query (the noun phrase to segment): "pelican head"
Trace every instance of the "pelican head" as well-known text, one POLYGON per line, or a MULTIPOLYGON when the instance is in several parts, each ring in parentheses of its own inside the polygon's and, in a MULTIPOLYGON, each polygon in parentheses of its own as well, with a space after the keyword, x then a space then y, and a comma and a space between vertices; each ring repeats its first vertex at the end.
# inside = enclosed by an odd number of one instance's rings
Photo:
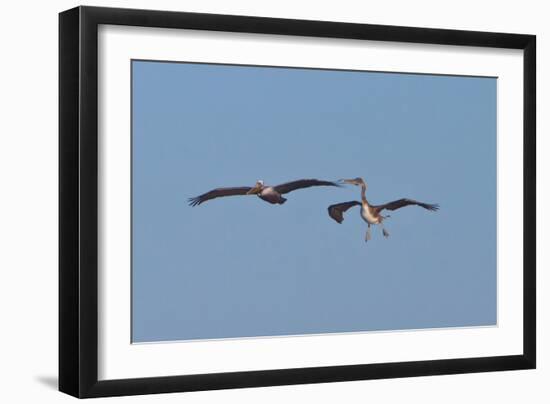
POLYGON ((261 180, 257 180, 256 184, 247 192, 247 195, 256 194, 258 194, 262 190, 264 186, 264 182, 261 180))
POLYGON ((356 177, 358 178, 350 179, 342 179, 339 181, 348 184, 359 186, 364 186, 366 189, 367 185, 364 180, 360 177, 356 177))

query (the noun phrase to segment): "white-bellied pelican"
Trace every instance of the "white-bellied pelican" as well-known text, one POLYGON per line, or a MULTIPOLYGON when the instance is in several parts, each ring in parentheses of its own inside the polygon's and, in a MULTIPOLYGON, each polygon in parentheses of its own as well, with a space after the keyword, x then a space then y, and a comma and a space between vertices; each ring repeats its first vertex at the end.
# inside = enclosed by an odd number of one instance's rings
POLYGON ((380 205, 370 205, 366 198, 366 193, 367 185, 363 179, 358 177, 354 179, 348 179, 340 180, 341 182, 354 185, 361 187, 361 202, 357 201, 352 201, 335 204, 328 207, 329 216, 339 223, 344 220, 343 213, 353 206, 361 206, 360 214, 364 221, 369 225, 365 237, 365 241, 370 240, 371 236, 370 230, 371 226, 377 224, 381 225, 384 237, 390 236, 383 224, 384 219, 390 216, 383 216, 381 213, 384 209, 393 211, 406 206, 413 205, 419 206, 431 211, 437 211, 440 205, 419 202, 415 200, 404 198, 380 205))

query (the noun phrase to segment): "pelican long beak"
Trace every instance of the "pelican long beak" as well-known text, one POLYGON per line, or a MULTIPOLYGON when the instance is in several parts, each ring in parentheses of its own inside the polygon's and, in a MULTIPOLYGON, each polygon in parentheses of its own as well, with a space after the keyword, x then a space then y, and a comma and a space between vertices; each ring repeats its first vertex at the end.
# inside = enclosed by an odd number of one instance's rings
POLYGON ((261 190, 261 186, 257 184, 254 187, 249 190, 246 194, 248 195, 257 194, 261 190))
POLYGON ((341 179, 337 181, 340 183, 355 185, 358 185, 356 181, 353 179, 341 179))

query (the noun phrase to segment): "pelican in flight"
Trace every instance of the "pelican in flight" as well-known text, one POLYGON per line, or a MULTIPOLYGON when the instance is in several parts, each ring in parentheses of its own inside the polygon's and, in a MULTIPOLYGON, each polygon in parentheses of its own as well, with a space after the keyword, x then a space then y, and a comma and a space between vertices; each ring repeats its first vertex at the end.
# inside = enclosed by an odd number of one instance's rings
POLYGON ((256 195, 261 199, 271 204, 284 204, 288 200, 281 195, 300 189, 316 186, 334 186, 339 187, 340 185, 334 182, 314 179, 301 179, 295 181, 289 182, 274 186, 266 186, 262 180, 258 180, 253 187, 235 187, 217 188, 193 198, 189 198, 189 205, 194 206, 199 205, 211 199, 222 197, 240 195, 256 195))
POLYGON ((365 242, 371 239, 371 225, 379 224, 382 228, 383 235, 387 238, 389 235, 383 224, 384 219, 389 218, 389 215, 385 216, 380 213, 384 210, 388 210, 393 211, 406 206, 413 205, 419 206, 430 211, 437 211, 440 205, 419 202, 415 200, 404 198, 380 205, 372 205, 367 201, 366 196, 367 185, 363 179, 359 178, 339 180, 344 183, 359 186, 361 187, 361 202, 357 201, 352 201, 335 204, 328 207, 329 216, 340 224, 344 220, 343 213, 354 206, 361 206, 360 214, 364 221, 369 225, 365 237, 365 242))

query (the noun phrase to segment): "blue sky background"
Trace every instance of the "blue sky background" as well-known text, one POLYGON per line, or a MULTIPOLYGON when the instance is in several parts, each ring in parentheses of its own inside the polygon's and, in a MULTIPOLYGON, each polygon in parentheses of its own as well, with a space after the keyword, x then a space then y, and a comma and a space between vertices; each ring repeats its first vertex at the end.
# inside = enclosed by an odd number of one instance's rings
POLYGON ((133 175, 132 340, 136 342, 464 326, 495 325, 496 319, 496 78, 484 78, 133 61, 133 175), (441 210, 435 214, 414 206, 395 211, 385 223, 391 237, 384 240, 380 228, 374 227, 372 241, 364 242, 366 227, 356 207, 348 211, 342 225, 327 217, 327 205, 360 198, 359 188, 313 188, 289 193, 287 204, 275 207, 252 196, 217 199, 191 209, 186 199, 220 186, 252 186, 258 178, 271 185, 301 178, 336 179, 363 176, 369 186, 367 197, 374 205, 405 197, 441 204, 441 210))

